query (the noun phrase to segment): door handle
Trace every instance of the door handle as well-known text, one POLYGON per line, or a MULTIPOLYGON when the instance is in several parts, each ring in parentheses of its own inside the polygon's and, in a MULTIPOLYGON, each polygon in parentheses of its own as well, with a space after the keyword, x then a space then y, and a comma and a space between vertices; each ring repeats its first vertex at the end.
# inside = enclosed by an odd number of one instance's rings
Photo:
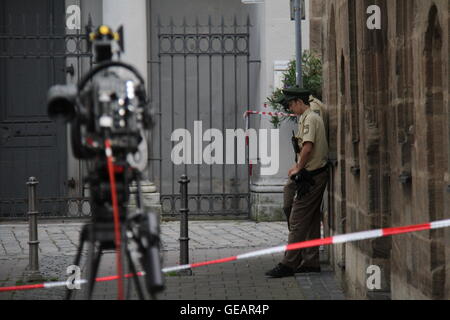
POLYGON ((69 74, 73 77, 75 73, 75 70, 73 64, 71 64, 71 65, 64 68, 63 67, 63 71, 67 74, 69 74))

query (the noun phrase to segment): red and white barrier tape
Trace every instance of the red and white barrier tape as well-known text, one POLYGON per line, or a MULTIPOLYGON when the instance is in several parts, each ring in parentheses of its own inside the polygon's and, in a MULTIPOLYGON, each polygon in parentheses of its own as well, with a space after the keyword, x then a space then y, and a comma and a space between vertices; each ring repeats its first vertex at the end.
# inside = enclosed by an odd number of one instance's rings
MULTIPOLYGON (((428 223, 401 227, 387 228, 348 234, 335 236, 322 239, 318 239, 264 249, 226 258, 185 265, 170 267, 162 269, 163 273, 167 273, 189 269, 241 260, 290 251, 325 245, 339 244, 370 239, 410 233, 414 232, 437 229, 446 228, 450 227, 450 219, 428 223)), ((51 282, 42 284, 7 287, 0 288, 0 292, 60 287, 66 286, 68 282, 51 282)), ((117 280, 119 276, 109 276, 109 277, 96 278, 96 282, 101 282, 117 280)), ((77 280, 74 284, 86 284, 87 280, 77 280)), ((144 276, 145 272, 138 272, 136 276, 144 276)), ((128 274, 123 277, 130 278, 134 274, 128 274)))
POLYGON ((263 115, 275 117, 298 117, 298 115, 293 114, 289 114, 278 112, 268 112, 250 111, 246 111, 244 114, 244 118, 246 118, 250 115, 263 115))
POLYGON ((425 224, 402 227, 390 228, 341 235, 320 239, 312 240, 291 244, 265 249, 244 254, 217 260, 210 261, 186 265, 182 265, 163 269, 165 273, 204 266, 252 258, 267 255, 313 247, 358 241, 408 233, 427 230, 450 227, 450 219, 425 224))

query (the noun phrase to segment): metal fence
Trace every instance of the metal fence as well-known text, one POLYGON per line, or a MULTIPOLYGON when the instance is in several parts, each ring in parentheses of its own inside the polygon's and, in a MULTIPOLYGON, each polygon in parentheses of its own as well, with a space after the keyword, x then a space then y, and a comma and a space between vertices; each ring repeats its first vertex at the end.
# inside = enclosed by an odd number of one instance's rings
MULTIPOLYGON (((188 192, 190 215, 207 216, 248 217, 250 210, 249 181, 248 168, 243 165, 191 165, 175 166, 169 158, 175 143, 169 139, 175 128, 187 128, 191 133, 194 121, 203 121, 204 129, 217 128, 224 133, 226 129, 243 129, 242 114, 248 109, 250 92, 250 19, 239 25, 236 17, 227 25, 224 18, 216 25, 209 18, 205 25, 196 20, 191 26, 185 20, 177 26, 172 20, 164 25, 159 19, 156 28, 156 52, 151 60, 151 90, 153 101, 157 103, 159 120, 152 134, 150 168, 151 178, 159 187, 163 215, 174 216, 179 215, 180 195, 178 191, 178 178, 183 174, 187 174, 191 181, 188 192)), ((52 17, 48 28, 31 28, 28 20, 22 19, 28 26, 11 32, 14 28, 7 27, 13 19, 8 16, 4 25, 0 25, 0 62, 49 60, 53 62, 52 70, 61 69, 64 79, 69 74, 75 82, 82 74, 84 65, 92 65, 92 55, 88 50, 88 40, 84 30, 68 34, 63 23, 65 15, 59 20, 52 17), (61 21, 55 29, 56 20, 61 21)), ((39 212, 45 217, 87 217, 91 215, 89 199, 84 197, 83 180, 80 176, 78 190, 71 189, 69 181, 65 181, 57 192, 43 192, 46 177, 41 177, 42 189, 38 191, 39 212)), ((24 218, 26 213, 25 180, 16 182, 25 191, 17 196, 0 195, 0 218, 24 218)), ((37 13, 30 24, 39 25, 41 19, 37 13)), ((37 122, 46 125, 51 123, 47 118, 37 122)), ((23 172, 24 176, 39 175, 34 172, 23 172)), ((79 163, 81 176, 84 167, 79 163)), ((235 159, 237 159, 237 147, 235 147, 235 159)), ((13 179, 22 180, 19 175, 13 179)), ((87 26, 92 29, 92 21, 87 26)), ((28 120, 22 119, 25 126, 28 120)))
MULTIPOLYGON (((91 216, 91 208, 89 198, 60 198, 62 197, 54 198, 39 198, 39 191, 37 194, 37 200, 40 218, 86 218, 91 216)), ((0 218, 5 219, 9 219, 26 218, 25 214, 27 210, 27 199, 23 198, 18 199, 0 199, 0 206, 2 210, 0 218)))
MULTIPOLYGON (((202 121, 203 130, 216 128, 225 133, 226 129, 243 129, 242 115, 249 105, 250 87, 250 22, 249 18, 242 24, 238 24, 237 17, 233 19, 232 23, 226 24, 223 17, 219 23, 214 24, 211 18, 203 25, 197 18, 192 25, 185 20, 177 24, 171 19, 165 25, 159 16, 155 30, 157 45, 151 61, 152 69, 152 95, 158 107, 159 120, 153 136, 151 166, 152 179, 159 185, 163 215, 175 216, 179 212, 180 198, 177 188, 177 179, 185 173, 191 181, 189 188, 189 203, 190 215, 203 216, 211 216, 222 215, 235 217, 248 215, 250 211, 249 182, 247 167, 243 165, 222 165, 188 164, 176 166, 171 162, 171 152, 175 144, 170 138, 173 131, 180 128, 186 129, 193 134, 194 121, 202 121)), ((235 159, 237 156, 237 148, 235 143, 235 159)), ((225 157, 225 146, 222 153, 225 157)))

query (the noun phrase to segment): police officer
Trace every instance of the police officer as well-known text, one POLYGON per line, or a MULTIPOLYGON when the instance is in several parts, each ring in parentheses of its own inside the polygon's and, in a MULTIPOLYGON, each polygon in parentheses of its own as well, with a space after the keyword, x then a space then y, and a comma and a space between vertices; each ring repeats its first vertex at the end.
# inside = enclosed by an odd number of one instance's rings
MULTIPOLYGON (((297 188, 295 183, 292 179, 288 179, 288 181, 284 187, 284 192, 283 211, 286 217, 289 229, 289 219, 292 208, 292 205, 297 188)), ((325 130, 327 127, 326 116, 323 103, 318 99, 311 95, 310 94, 309 101, 311 110, 320 116, 324 122, 325 130)), ((300 127, 303 119, 303 115, 300 115, 298 122, 299 126, 297 135, 293 134, 294 153, 296 153, 295 162, 297 162, 301 151, 301 147, 298 143, 300 137, 301 131, 300 127)), ((284 93, 276 102, 282 105, 287 112, 289 112, 288 102, 284 93)), ((294 87, 283 91, 288 93, 299 89, 298 87, 294 87)), ((316 250, 313 247, 312 250, 316 250)))
MULTIPOLYGON (((283 95, 278 101, 289 108, 290 112, 300 116, 298 141, 301 151, 297 162, 289 171, 289 178, 295 182, 295 196, 289 216, 289 243, 295 243, 320 237, 320 228, 321 214, 320 209, 324 192, 328 181, 328 168, 327 163, 328 147, 324 122, 322 118, 310 108, 310 91, 295 87, 283 90, 283 95)), ((317 247, 315 250, 300 250, 287 252, 282 262, 272 270, 268 271, 265 275, 275 278, 290 276, 299 272, 320 272, 319 251, 317 247)), ((285 209, 289 208, 285 200, 285 209)))

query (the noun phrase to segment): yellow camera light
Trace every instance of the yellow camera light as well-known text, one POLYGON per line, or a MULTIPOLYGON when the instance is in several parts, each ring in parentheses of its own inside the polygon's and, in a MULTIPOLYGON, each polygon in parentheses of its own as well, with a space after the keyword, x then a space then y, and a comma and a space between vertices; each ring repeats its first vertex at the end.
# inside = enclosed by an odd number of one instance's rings
POLYGON ((110 30, 109 27, 103 25, 103 27, 102 25, 99 29, 99 33, 103 35, 107 35, 110 34, 110 30))

